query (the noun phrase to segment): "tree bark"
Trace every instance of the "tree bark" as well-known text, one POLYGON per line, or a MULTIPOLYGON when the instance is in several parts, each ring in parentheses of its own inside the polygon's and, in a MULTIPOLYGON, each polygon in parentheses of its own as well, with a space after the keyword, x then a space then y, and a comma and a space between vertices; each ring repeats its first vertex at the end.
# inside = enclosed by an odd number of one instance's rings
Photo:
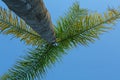
POLYGON ((54 43, 56 39, 55 36, 55 34, 53 28, 54 27, 52 23, 50 15, 44 4, 43 0, 2 0, 8 7, 9 9, 16 13, 16 15, 17 15, 21 18, 35 31, 45 40, 50 43, 54 43))

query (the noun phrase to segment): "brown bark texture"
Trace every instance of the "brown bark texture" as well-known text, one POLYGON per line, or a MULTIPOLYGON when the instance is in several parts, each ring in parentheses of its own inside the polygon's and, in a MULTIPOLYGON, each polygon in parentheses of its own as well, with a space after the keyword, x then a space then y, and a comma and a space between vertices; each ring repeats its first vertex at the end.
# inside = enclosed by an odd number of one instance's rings
POLYGON ((43 0, 2 0, 8 7, 9 9, 16 13, 16 15, 17 15, 21 18, 35 31, 45 40, 50 43, 54 43, 56 39, 55 37, 54 28, 53 24, 52 23, 50 15, 47 9, 44 4, 43 0))

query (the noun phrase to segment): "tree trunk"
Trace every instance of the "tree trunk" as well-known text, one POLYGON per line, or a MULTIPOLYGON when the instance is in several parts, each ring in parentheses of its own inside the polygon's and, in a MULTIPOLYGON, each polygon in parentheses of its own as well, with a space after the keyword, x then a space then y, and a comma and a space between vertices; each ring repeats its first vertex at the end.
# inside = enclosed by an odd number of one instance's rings
POLYGON ((51 43, 55 42, 56 38, 55 40, 55 34, 53 28, 54 27, 51 20, 50 15, 43 2, 43 0, 2 0, 8 7, 8 8, 14 12, 21 18, 35 31, 45 40, 50 43, 51 43))

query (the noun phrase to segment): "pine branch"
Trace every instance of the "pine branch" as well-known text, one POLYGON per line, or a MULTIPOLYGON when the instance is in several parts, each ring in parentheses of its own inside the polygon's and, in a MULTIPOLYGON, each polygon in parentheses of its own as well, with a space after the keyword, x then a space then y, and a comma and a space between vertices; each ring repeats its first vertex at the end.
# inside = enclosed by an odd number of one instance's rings
POLYGON ((46 70, 52 66, 55 62, 60 60, 63 55, 67 53, 65 51, 72 48, 73 47, 79 44, 79 43, 83 45, 88 45, 89 42, 93 42, 95 38, 98 38, 100 34, 111 28, 112 27, 108 27, 108 25, 115 24, 116 20, 120 19, 120 12, 116 10, 111 10, 104 14, 104 16, 101 15, 97 13, 91 14, 87 14, 86 10, 79 8, 79 6, 78 4, 74 4, 72 8, 71 7, 70 12, 58 21, 58 24, 56 28, 57 44, 59 45, 55 46, 51 45, 46 43, 33 50, 29 51, 27 55, 17 62, 17 64, 13 66, 13 68, 8 71, 9 72, 4 75, 3 75, 1 79, 4 80, 10 79, 11 80, 33 80, 36 78, 40 77, 40 79, 39 80, 43 77, 46 72, 46 70), (79 12, 83 11, 82 12, 82 13, 79 12))

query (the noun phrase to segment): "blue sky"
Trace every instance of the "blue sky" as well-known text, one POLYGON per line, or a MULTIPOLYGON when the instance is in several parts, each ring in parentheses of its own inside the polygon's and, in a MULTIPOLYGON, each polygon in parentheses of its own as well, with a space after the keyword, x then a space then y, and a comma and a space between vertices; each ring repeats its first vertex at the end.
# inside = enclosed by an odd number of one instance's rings
MULTIPOLYGON (((120 25, 120 21, 116 26, 115 24, 114 30, 107 32, 100 36, 100 40, 95 40, 97 41, 93 44, 89 44, 89 47, 79 46, 68 51, 69 54, 64 56, 62 59, 62 61, 58 63, 56 63, 56 65, 50 69, 49 69, 47 74, 43 80, 120 80, 120 25)), ((0 34, 0 75, 2 75, 4 73, 11 67, 15 64, 17 59, 19 59, 19 56, 24 55, 29 47, 30 46, 27 46, 22 42, 19 41, 19 39, 12 39, 11 41, 11 37, 10 35, 8 36, 0 34)), ((51 15, 53 23, 55 24, 57 19, 64 14, 67 10, 72 4, 75 0, 44 0, 45 3, 51 15)), ((79 2, 82 8, 86 8, 92 11, 97 11, 101 13, 105 11, 109 5, 110 6, 116 8, 118 7, 116 6, 120 6, 120 1, 118 0, 77 0, 79 2)), ((0 6, 5 7, 1 0, 0 2, 0 6)))

